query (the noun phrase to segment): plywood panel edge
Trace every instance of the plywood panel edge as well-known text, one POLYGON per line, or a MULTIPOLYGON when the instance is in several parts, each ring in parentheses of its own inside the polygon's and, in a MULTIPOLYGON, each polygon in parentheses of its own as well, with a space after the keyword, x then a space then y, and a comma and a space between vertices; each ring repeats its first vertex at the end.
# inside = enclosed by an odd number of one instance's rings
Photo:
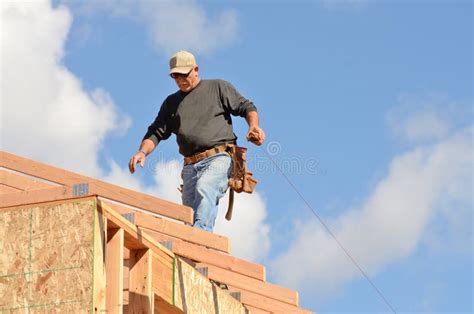
POLYGON ((26 208, 30 208, 36 206, 53 206, 61 204, 65 204, 77 202, 81 202, 91 200, 96 200, 98 196, 94 195, 90 195, 92 196, 88 196, 70 197, 66 198, 57 200, 50 200, 42 202, 34 203, 23 204, 12 206, 2 207, 0 208, 0 212, 10 211, 13 210, 26 208))
POLYGON ((93 239, 93 309, 93 313, 104 313, 106 310, 106 277, 105 252, 107 235, 106 234, 107 229, 106 224, 106 220, 102 213, 98 209, 96 197, 94 200, 94 216, 93 239))

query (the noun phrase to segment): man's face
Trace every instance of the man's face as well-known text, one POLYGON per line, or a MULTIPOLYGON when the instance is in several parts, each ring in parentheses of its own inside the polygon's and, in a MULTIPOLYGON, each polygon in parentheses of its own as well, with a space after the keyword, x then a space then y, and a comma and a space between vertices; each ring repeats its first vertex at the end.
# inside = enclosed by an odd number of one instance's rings
POLYGON ((173 73, 171 76, 175 81, 180 90, 184 92, 188 92, 192 90, 199 82, 198 69, 197 65, 196 67, 192 69, 189 73, 185 74, 183 74, 173 73))

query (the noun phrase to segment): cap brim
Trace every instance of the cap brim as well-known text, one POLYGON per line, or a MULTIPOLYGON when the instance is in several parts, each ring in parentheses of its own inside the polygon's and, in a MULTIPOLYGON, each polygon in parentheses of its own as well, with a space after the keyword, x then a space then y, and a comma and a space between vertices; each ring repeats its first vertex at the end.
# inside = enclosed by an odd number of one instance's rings
POLYGON ((195 66, 194 65, 192 66, 185 66, 172 68, 169 73, 170 74, 176 73, 181 74, 186 74, 190 72, 195 66))

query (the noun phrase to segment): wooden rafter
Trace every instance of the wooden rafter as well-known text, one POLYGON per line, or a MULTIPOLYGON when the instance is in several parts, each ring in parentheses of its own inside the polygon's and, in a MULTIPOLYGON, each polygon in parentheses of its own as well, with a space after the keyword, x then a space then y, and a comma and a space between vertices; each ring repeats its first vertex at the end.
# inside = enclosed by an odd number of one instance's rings
POLYGON ((72 188, 65 186, 60 187, 52 187, 38 190, 22 191, 0 195, 0 208, 39 203, 66 199, 73 198, 72 188))
POLYGON ((229 240, 227 237, 188 226, 181 223, 157 217, 150 217, 150 215, 127 207, 103 200, 102 202, 120 214, 128 214, 127 217, 131 222, 139 227, 145 228, 165 234, 175 238, 179 238, 186 241, 224 252, 229 254, 230 250, 229 240))
POLYGON ((53 187, 57 185, 45 183, 37 178, 19 174, 11 171, 7 171, 0 168, 0 183, 16 188, 16 189, 25 191, 41 189, 53 187))
POLYGON ((261 265, 254 263, 229 255, 191 243, 165 235, 149 229, 138 228, 149 234, 157 241, 171 241, 171 251, 178 255, 194 260, 199 261, 208 265, 212 265, 240 274, 262 281, 265 281, 265 267, 261 265))
POLYGON ((217 267, 208 265, 199 265, 198 263, 197 268, 205 268, 207 274, 210 279, 243 289, 277 300, 296 306, 298 306, 298 292, 279 286, 270 283, 264 282, 217 267))
POLYGON ((89 189, 93 189, 97 194, 116 201, 152 212, 188 223, 192 223, 193 219, 193 213, 191 208, 171 202, 156 198, 149 195, 124 188, 105 182, 68 171, 55 167, 14 155, 4 151, 0 151, 0 166, 12 170, 70 187, 80 183, 88 183, 89 189))

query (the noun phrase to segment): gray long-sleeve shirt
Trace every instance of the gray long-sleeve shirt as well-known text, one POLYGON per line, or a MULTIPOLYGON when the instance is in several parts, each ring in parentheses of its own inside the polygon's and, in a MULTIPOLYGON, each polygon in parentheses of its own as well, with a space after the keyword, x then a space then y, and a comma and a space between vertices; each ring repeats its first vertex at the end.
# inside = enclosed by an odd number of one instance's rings
POLYGON ((235 143, 237 137, 233 132, 231 115, 245 117, 249 112, 257 110, 253 103, 239 94, 239 93, 230 83, 223 80, 201 80, 197 86, 187 93, 179 91, 167 97, 163 103, 157 116, 153 123, 149 126, 144 138, 152 140, 156 146, 162 140, 166 140, 172 133, 176 134, 179 151, 183 156, 189 156, 224 143, 235 143))

